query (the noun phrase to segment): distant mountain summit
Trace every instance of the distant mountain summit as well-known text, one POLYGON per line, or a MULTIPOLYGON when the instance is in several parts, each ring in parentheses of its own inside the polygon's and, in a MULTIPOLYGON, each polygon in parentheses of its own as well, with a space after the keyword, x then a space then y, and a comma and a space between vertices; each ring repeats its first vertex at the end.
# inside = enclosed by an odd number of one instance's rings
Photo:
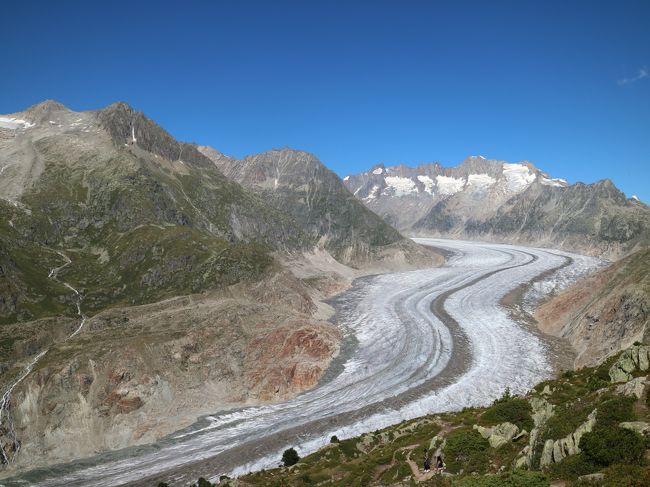
POLYGON ((559 247, 616 258, 650 242, 650 209, 635 198, 628 199, 608 179, 589 185, 581 183, 570 185, 563 179, 554 178, 526 161, 515 163, 487 159, 482 156, 470 156, 457 167, 445 168, 437 163, 423 164, 413 168, 402 165, 387 167, 380 164, 361 174, 345 176, 344 181, 348 189, 367 206, 400 230, 411 234, 515 242, 559 247))

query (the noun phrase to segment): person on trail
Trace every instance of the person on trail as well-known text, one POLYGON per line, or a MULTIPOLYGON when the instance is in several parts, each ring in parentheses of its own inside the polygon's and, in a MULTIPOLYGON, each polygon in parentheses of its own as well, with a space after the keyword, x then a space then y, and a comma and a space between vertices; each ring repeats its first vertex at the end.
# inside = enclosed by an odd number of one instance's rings
POLYGON ((427 457, 425 457, 424 462, 424 471, 425 473, 430 471, 430 459, 427 457))
POLYGON ((436 459, 436 464, 435 469, 434 469, 436 473, 442 473, 445 467, 445 465, 440 455, 438 455, 436 459))

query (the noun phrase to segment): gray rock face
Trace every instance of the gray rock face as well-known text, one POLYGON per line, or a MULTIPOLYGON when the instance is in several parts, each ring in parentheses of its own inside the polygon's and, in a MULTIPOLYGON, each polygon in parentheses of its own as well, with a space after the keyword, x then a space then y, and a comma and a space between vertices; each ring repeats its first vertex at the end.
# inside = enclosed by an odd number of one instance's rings
POLYGON ((554 414, 554 405, 548 402, 545 398, 531 397, 529 400, 532 410, 532 418, 534 423, 534 427, 530 432, 528 445, 520 452, 520 456, 515 461, 515 468, 529 468, 532 464, 534 448, 539 437, 541 429, 554 414))
POLYGON ((644 393, 647 382, 646 377, 640 377, 633 379, 628 382, 617 387, 616 390, 619 394, 636 397, 638 399, 644 398, 644 393))
POLYGON ((584 434, 592 431, 596 421, 597 410, 593 410, 589 415, 587 420, 576 429, 577 430, 566 437, 558 440, 549 439, 545 442, 540 461, 540 466, 544 466, 559 462, 568 456, 572 456, 581 452, 579 445, 581 439, 584 434))
POLYGON ((619 427, 645 435, 650 434, 650 426, 647 422, 637 421, 632 422, 623 422, 619 423, 619 427))
POLYGON ((638 370, 643 371, 647 371, 650 366, 649 356, 650 352, 650 347, 646 346, 634 346, 624 351, 616 362, 609 370, 609 375, 612 382, 629 382, 632 378, 632 373, 638 370))
POLYGON ((627 199, 608 179, 589 185, 578 183, 570 186, 564 180, 551 178, 528 162, 514 164, 472 156, 455 168, 444 168, 438 164, 424 164, 414 168, 403 166, 386 167, 379 165, 362 174, 347 176, 344 180, 349 190, 367 206, 404 232, 421 235, 473 238, 561 246, 567 249, 619 258, 650 242, 650 208, 635 199, 627 199))
POLYGON ((513 441, 516 437, 520 437, 520 431, 517 426, 509 422, 505 422, 493 427, 486 428, 478 425, 474 425, 473 428, 478 431, 481 436, 489 441, 490 446, 494 448, 499 448, 513 441))

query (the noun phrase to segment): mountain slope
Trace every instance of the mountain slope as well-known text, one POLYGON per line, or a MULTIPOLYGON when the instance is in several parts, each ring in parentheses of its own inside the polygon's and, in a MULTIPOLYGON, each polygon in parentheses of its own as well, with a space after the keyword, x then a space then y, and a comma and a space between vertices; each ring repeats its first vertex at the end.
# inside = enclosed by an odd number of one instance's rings
POLYGON ((576 366, 592 366, 638 341, 647 342, 650 338, 650 248, 636 252, 571 287, 541 306, 535 314, 540 327, 544 332, 566 338, 577 351, 576 366))
POLYGON ((421 258, 421 250, 409 241, 405 240, 397 231, 372 212, 368 210, 349 193, 339 178, 312 155, 305 152, 287 149, 274 150, 239 160, 226 157, 208 147, 199 147, 201 151, 212 159, 225 175, 257 193, 272 207, 280 211, 288 212, 302 228, 310 244, 321 246, 343 263, 357 265, 373 260, 379 252, 390 246, 400 249, 406 259, 421 258))
POLYGON ((0 388, 9 400, 0 402, 0 460, 20 469, 74 460, 101 451, 150 442, 194 422, 198 416, 226 408, 283 400, 315 385, 339 350, 340 332, 326 320, 333 311, 323 300, 344 289, 360 273, 335 261, 324 249, 330 249, 342 260, 385 268, 387 256, 403 265, 410 258, 432 265, 435 256, 425 253, 353 199, 333 174, 314 164, 305 168, 314 185, 269 204, 268 196, 232 180, 193 145, 179 142, 149 118, 121 102, 98 111, 76 112, 50 100, 0 120, 0 388))
POLYGON ((650 208, 635 199, 627 199, 609 180, 587 185, 580 183, 569 185, 563 179, 554 179, 527 162, 514 164, 472 156, 455 168, 444 168, 437 164, 426 164, 413 168, 398 166, 386 168, 380 165, 365 173, 345 178, 346 186, 368 207, 402 230, 412 234, 474 239, 485 239, 561 247, 566 249, 618 258, 650 243, 650 208))

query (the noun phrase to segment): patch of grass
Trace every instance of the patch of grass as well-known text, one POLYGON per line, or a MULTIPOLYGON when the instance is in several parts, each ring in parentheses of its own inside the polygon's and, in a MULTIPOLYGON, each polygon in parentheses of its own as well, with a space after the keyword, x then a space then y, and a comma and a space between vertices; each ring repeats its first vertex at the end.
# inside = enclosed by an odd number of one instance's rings
POLYGON ((534 426, 531 414, 532 410, 530 404, 526 399, 518 397, 510 397, 506 399, 498 401, 481 415, 481 422, 485 424, 493 425, 505 422, 509 422, 515 424, 521 429, 531 431, 534 426))
POLYGON ((443 453, 448 470, 453 473, 457 473, 461 471, 468 473, 476 472, 481 473, 485 472, 488 464, 488 458, 487 451, 489 448, 489 442, 480 435, 477 431, 469 429, 459 429, 449 433, 443 453))
POLYGON ((509 472, 498 475, 488 475, 480 477, 471 476, 458 479, 453 481, 453 487, 547 487, 551 484, 546 475, 540 472, 537 472, 517 470, 518 471, 509 472))
POLYGON ((580 476, 592 473, 599 471, 601 467, 595 464, 582 453, 575 455, 566 457, 561 462, 552 464, 547 467, 546 471, 550 478, 554 479, 571 480, 575 480, 580 476))

